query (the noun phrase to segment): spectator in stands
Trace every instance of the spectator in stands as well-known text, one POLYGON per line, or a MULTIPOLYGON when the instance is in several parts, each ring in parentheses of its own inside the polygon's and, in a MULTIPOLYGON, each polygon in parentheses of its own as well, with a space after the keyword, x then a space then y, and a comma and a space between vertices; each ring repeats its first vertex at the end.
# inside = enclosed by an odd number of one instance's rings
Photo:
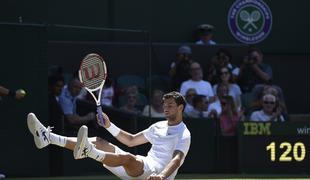
POLYGON ((237 124, 237 123, 240 119, 240 116, 235 105, 234 100, 232 96, 223 96, 220 101, 221 105, 222 111, 219 117, 220 119, 220 123, 221 131, 222 135, 227 136, 232 136, 236 134, 237 124))
POLYGON ((193 88, 191 88, 187 90, 186 93, 185 97, 186 103, 186 104, 184 112, 186 114, 192 110, 193 108, 193 99, 197 94, 196 90, 193 88))
POLYGON ((242 65, 240 67, 240 71, 238 77, 238 83, 240 86, 243 93, 247 93, 251 92, 255 85, 260 84, 266 84, 270 83, 273 77, 272 69, 271 66, 267 65, 268 64, 263 63, 263 54, 261 50, 257 48, 252 48, 248 51, 248 55, 244 58, 242 65))
POLYGON ((60 104, 59 103, 59 96, 61 95, 64 85, 64 77, 61 75, 53 75, 48 78, 49 93, 48 97, 49 113, 49 118, 50 124, 54 127, 54 131, 58 133, 62 133, 64 120, 64 113, 60 104))
POLYGON ((107 106, 113 106, 114 90, 113 81, 112 79, 108 77, 105 82, 104 86, 102 90, 101 97, 101 104, 107 106))
POLYGON ((3 96, 7 96, 17 99, 15 100, 20 100, 24 98, 25 97, 25 93, 20 89, 16 90, 12 90, 5 88, 7 87, 1 86, 0 87, 0 97, 3 96))
POLYGON ((261 108, 261 101, 262 97, 266 94, 270 94, 274 95, 279 103, 279 107, 281 110, 284 119, 288 119, 288 114, 285 102, 284 97, 282 90, 279 86, 263 84, 259 84, 261 85, 256 85, 253 90, 253 99, 251 105, 249 109, 251 111, 257 110, 261 108))
POLYGON ((197 40, 196 43, 198 45, 216 45, 216 42, 212 40, 213 36, 213 34, 214 26, 213 26, 209 24, 202 24, 197 27, 198 42, 197 40))
MULTIPOLYGON (((53 127, 53 132, 61 134, 65 133, 64 132, 64 122, 65 120, 63 111, 59 103, 59 97, 61 93, 64 86, 64 78, 62 74, 57 74, 49 76, 48 81, 48 87, 49 91, 48 98, 48 114, 49 124, 53 127)), ((51 168, 50 175, 55 176, 59 176, 63 175, 63 150, 58 148, 59 147, 50 147, 49 150, 49 157, 50 159, 49 164, 51 168)))
POLYGON ((191 79, 185 81, 181 84, 180 93, 185 96, 187 91, 191 88, 195 89, 198 95, 203 95, 211 99, 211 101, 213 100, 214 96, 214 94, 211 85, 208 81, 204 81, 203 78, 203 71, 199 63, 197 62, 193 62, 190 67, 190 69, 191 79))
POLYGON ((91 112, 87 114, 84 116, 80 116, 77 112, 77 104, 76 106, 77 97, 80 93, 81 91, 82 85, 78 79, 74 77, 75 78, 72 78, 68 84, 63 90, 59 98, 59 102, 61 106, 64 113, 67 124, 66 128, 68 128, 67 131, 74 133, 78 130, 79 126, 83 124, 94 123, 96 123, 95 117, 95 113, 91 112))
POLYGON ((136 114, 141 114, 141 111, 136 107, 137 103, 138 97, 139 92, 137 86, 131 86, 126 89, 126 102, 120 109, 126 112, 136 114))
POLYGON ((211 112, 211 111, 215 113, 215 117, 217 117, 221 114, 222 110, 221 101, 223 97, 228 96, 229 90, 229 86, 226 84, 220 83, 222 84, 219 84, 217 88, 217 93, 216 91, 217 95, 215 97, 215 101, 211 103, 210 104, 208 108, 208 111, 211 112))
POLYGON ((192 62, 192 58, 191 57, 192 51, 190 47, 186 45, 182 45, 178 50, 176 56, 176 60, 174 60, 171 64, 169 73, 172 80, 172 86, 173 90, 177 90, 179 89, 182 82, 186 80, 190 79, 190 66, 192 62))
POLYGON ((209 117, 208 108, 208 102, 209 104, 207 97, 203 95, 195 95, 197 96, 193 97, 193 109, 186 113, 185 115, 192 118, 205 118, 209 117))
POLYGON ((257 121, 266 122, 270 121, 275 122, 281 122, 285 121, 284 117, 281 114, 281 109, 279 106, 279 104, 276 97, 272 94, 265 94, 262 98, 262 109, 257 111, 255 111, 251 114, 250 119, 252 121, 257 121))
POLYGON ((240 88, 237 84, 233 83, 232 74, 229 68, 225 67, 221 67, 219 71, 219 75, 218 77, 219 81, 218 81, 219 83, 214 85, 213 88, 215 95, 217 91, 218 84, 225 84, 228 86, 228 90, 229 90, 228 94, 233 97, 233 99, 238 110, 242 109, 241 108, 241 99, 240 97, 242 93, 240 88))
POLYGON ((156 118, 161 118, 165 117, 164 115, 163 102, 163 98, 164 92, 158 89, 154 89, 152 93, 152 97, 151 102, 150 100, 151 105, 147 105, 145 106, 142 114, 145 116, 150 116, 156 118))
POLYGON ((222 67, 227 67, 232 73, 232 78, 234 82, 237 78, 239 72, 239 68, 238 68, 231 62, 232 60, 232 56, 229 50, 224 48, 220 48, 216 53, 217 54, 213 57, 212 58, 209 65, 208 64, 207 73, 207 79, 211 84, 215 84, 218 83, 218 78, 219 72, 222 67))

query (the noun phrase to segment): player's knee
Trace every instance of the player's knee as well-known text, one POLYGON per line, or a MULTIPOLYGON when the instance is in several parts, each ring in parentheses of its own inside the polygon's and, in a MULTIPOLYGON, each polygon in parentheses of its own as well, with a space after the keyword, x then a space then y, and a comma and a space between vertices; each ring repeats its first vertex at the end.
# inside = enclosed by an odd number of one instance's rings
POLYGON ((109 142, 104 139, 100 137, 96 137, 96 142, 100 144, 109 144, 109 142))
POLYGON ((99 142, 101 142, 105 140, 100 137, 96 137, 96 141, 99 142))
POLYGON ((97 146, 102 147, 100 146, 105 146, 109 144, 106 140, 99 137, 96 137, 94 144, 97 146))

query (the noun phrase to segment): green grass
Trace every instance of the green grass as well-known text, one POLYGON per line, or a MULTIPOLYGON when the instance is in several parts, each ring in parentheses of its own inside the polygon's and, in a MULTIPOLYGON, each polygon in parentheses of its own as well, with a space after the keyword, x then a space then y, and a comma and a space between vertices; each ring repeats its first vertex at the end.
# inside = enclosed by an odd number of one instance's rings
MULTIPOLYGON (((296 180, 294 179, 303 180, 310 180, 310 175, 275 175, 253 174, 246 174, 248 175, 240 174, 236 174, 232 175, 228 174, 180 174, 179 176, 178 174, 176 179, 181 180, 187 180, 191 179, 200 180, 213 180, 211 179, 218 180, 224 179, 239 180, 258 180, 260 179, 265 180, 269 179, 276 180, 283 180, 281 179, 290 180, 296 180)), ((12 178, 7 178, 4 180, 87 180, 101 180, 105 179, 110 180, 115 180, 119 179, 115 176, 73 176, 75 177, 69 176, 65 176, 67 177, 28 177, 22 178, 24 177, 12 178)))

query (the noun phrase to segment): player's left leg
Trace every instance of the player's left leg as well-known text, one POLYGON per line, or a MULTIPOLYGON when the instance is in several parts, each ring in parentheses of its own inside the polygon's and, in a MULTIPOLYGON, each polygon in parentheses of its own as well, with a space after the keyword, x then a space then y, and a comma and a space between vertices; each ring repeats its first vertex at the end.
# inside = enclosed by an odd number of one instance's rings
POLYGON ((67 137, 62 136, 52 133, 51 132, 51 128, 49 127, 46 128, 45 126, 41 124, 41 123, 33 113, 29 113, 27 117, 27 122, 28 128, 33 135, 34 140, 36 147, 40 149, 45 147, 49 145, 50 144, 54 144, 63 147, 65 147, 66 144, 68 139, 67 137))

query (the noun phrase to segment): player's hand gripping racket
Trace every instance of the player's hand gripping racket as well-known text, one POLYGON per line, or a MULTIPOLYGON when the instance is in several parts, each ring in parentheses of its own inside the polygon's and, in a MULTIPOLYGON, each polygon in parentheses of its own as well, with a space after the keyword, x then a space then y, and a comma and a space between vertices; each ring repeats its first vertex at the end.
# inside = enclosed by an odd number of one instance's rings
POLYGON ((107 70, 105 62, 101 56, 95 53, 91 53, 91 54, 86 55, 82 61, 80 66, 79 75, 80 82, 84 85, 85 89, 91 94, 95 101, 97 106, 97 111, 99 120, 99 124, 103 126, 104 128, 104 119, 102 114, 101 99, 101 95, 102 91, 107 75, 107 70), (96 98, 95 94, 93 93, 98 92, 98 98, 96 98))

